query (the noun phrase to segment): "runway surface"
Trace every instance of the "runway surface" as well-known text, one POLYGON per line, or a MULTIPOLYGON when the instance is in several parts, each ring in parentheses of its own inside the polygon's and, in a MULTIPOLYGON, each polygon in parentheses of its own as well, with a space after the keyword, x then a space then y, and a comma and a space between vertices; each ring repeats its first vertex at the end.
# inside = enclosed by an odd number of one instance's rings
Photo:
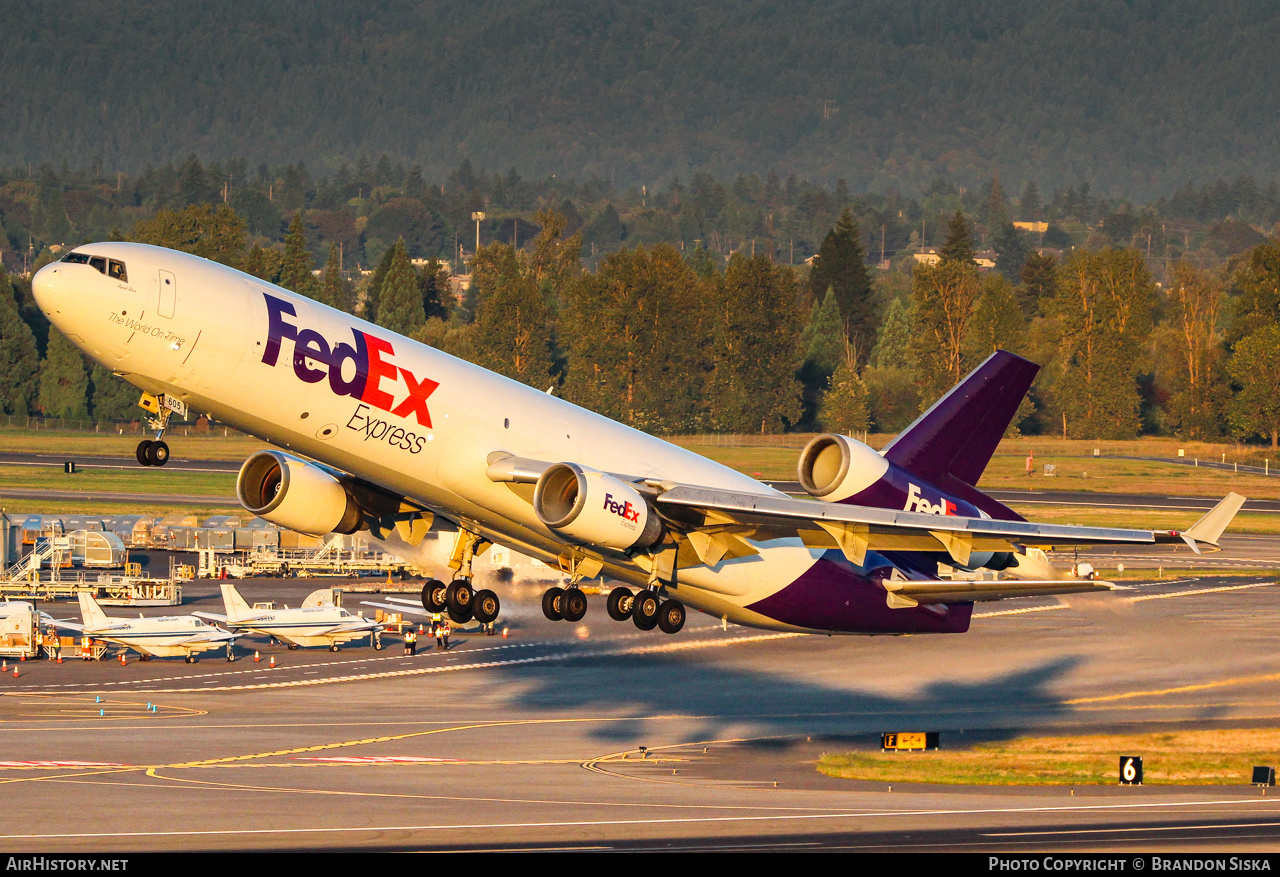
MULTIPOLYGON (((839 781, 817 774, 812 765, 821 752, 875 747, 883 730, 938 730, 944 747, 1025 733, 1274 727, 1280 722, 1280 657, 1272 644, 1280 615, 1280 588, 1273 579, 1182 577, 1111 594, 979 605, 970 634, 940 637, 826 638, 728 628, 697 614, 674 638, 609 621, 598 597, 580 625, 541 619, 533 587, 503 590, 505 638, 461 630, 451 651, 406 656, 391 636, 387 648, 289 651, 260 639, 241 639, 234 663, 206 655, 196 666, 179 661, 20 663, 18 679, 0 674, 0 777, 12 806, 0 840, 10 852, 235 849, 1007 850, 1274 849, 1280 846, 1280 799, 1245 785, 1226 787, 955 788, 839 781)), ((295 604, 319 582, 251 580, 240 585, 246 598, 295 604)), ((181 612, 217 608, 212 582, 196 582, 181 612)), ((64 603, 47 608, 55 615, 76 614, 64 603)), ((347 594, 348 609, 370 598, 347 594)))

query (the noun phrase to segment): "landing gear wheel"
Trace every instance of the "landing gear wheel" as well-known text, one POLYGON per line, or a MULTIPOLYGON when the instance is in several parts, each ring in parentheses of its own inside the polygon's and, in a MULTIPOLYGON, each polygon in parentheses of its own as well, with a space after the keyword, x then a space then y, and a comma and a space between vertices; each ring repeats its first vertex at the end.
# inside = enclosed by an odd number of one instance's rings
POLYGON ((680 631, 684 625, 686 618, 685 608, 679 601, 669 600, 662 603, 659 609, 657 620, 658 627, 665 633, 674 634, 680 631))
POLYGON ((234 661, 234 657, 232 649, 229 645, 226 651, 226 659, 229 663, 234 661))
POLYGON ((287 647, 290 651, 299 649, 299 645, 294 643, 289 643, 291 644, 287 644, 287 647))
POLYGON ((639 630, 651 630, 657 625, 660 605, 659 601, 656 595, 648 591, 642 591, 635 597, 632 608, 632 621, 639 630))
POLYGON ((329 651, 335 653, 340 651, 336 643, 329 646, 329 651))
POLYGON ((150 440, 143 440, 137 445, 136 452, 136 458, 139 464, 144 466, 148 466, 152 465, 150 458, 150 450, 154 442, 150 440))
POLYGON ((375 650, 383 650, 384 646, 380 639, 374 642, 374 646, 375 650))
POLYGON ((446 591, 445 598, 446 608, 451 619, 460 624, 470 621, 473 613, 474 592, 469 582, 463 579, 457 579, 450 584, 446 591))
POLYGON ((609 616, 616 621, 624 621, 631 617, 632 608, 634 601, 633 593, 628 589, 623 587, 619 587, 611 590, 608 596, 606 605, 609 616))
POLYGON ((545 591, 542 598, 542 610, 547 620, 556 621, 562 620, 563 616, 562 611, 562 598, 564 594, 564 589, 557 587, 553 587, 545 591))
POLYGON ((488 589, 477 592, 474 596, 473 601, 474 618, 483 624, 488 624, 496 620, 500 610, 500 601, 495 593, 488 589))
POLYGON ((560 607, 563 620, 571 622, 580 621, 586 614, 588 607, 588 602, 585 594, 578 587, 565 590, 560 600, 560 607))
POLYGON ((193 664, 197 662, 197 660, 194 655, 188 654, 185 658, 185 662, 189 664, 193 664))
POLYGON ((149 465, 156 466, 163 466, 168 462, 170 454, 169 446, 163 441, 155 441, 150 443, 147 453, 149 465))
POLYGON ((424 608, 431 613, 443 612, 446 607, 445 602, 446 585, 439 580, 429 578, 422 590, 421 597, 424 608))

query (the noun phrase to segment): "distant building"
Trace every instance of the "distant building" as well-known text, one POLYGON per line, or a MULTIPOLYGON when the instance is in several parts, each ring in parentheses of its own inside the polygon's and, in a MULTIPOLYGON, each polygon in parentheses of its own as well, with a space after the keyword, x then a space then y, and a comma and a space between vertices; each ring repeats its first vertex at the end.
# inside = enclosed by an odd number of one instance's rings
POLYGON ((927 247, 918 252, 913 254, 913 257, 917 263, 931 266, 937 264, 941 258, 939 248, 935 247, 927 247))
POLYGON ((1048 223, 1040 221, 1016 221, 1012 223, 1016 229, 1042 234, 1046 232, 1048 228, 1048 223))
POLYGON ((974 253, 974 260, 980 271, 987 271, 995 268, 998 255, 992 248, 974 253))

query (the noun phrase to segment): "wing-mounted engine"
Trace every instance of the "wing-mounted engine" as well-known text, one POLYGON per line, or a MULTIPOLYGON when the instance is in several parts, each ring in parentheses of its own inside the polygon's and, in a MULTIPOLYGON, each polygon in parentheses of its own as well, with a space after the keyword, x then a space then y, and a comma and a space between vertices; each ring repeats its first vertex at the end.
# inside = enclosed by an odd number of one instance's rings
POLYGON ((363 520, 360 506, 340 480, 323 467, 278 451, 263 451, 250 456, 242 466, 237 479, 237 497, 246 510, 282 527, 311 535, 324 535, 332 532, 352 533, 362 528, 363 520))
POLYGON ((558 463, 547 468, 537 480, 533 501, 535 512, 544 525, 565 538, 580 544, 597 546, 623 551, 653 547, 663 538, 663 526, 659 516, 645 496, 632 485, 615 476, 569 463, 558 463))

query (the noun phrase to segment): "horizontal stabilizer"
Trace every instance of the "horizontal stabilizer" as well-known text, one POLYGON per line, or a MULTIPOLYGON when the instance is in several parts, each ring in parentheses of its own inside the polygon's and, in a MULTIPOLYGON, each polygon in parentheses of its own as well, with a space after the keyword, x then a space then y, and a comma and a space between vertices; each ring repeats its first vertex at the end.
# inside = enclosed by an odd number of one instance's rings
POLYGON ((1186 531, 1181 534, 1182 538, 1195 552, 1199 553, 1198 543, 1202 543, 1217 547, 1219 538, 1238 512, 1246 500, 1244 496, 1231 492, 1186 531))
POLYGON ((228 619, 226 616, 216 614, 202 611, 197 611, 192 613, 196 617, 203 619, 220 623, 226 623, 228 619))

